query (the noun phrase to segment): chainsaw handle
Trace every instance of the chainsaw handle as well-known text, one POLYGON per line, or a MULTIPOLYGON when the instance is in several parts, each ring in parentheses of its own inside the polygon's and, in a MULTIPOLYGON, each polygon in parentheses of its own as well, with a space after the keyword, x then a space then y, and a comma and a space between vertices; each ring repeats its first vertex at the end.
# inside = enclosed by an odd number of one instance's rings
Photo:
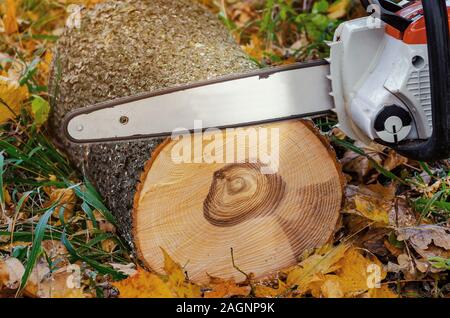
POLYGON ((402 6, 390 1, 386 0, 361 0, 361 3, 365 9, 368 13, 372 14, 377 11, 373 8, 372 12, 368 11, 371 5, 379 7, 378 8, 380 16, 379 18, 386 23, 394 27, 400 31, 400 32, 404 32, 410 25, 412 21, 398 15, 395 13, 402 9, 402 6))
POLYGON ((402 145, 398 145, 396 149, 399 153, 413 159, 426 161, 444 159, 449 158, 450 154, 450 65, 449 19, 447 6, 445 0, 426 0, 422 2, 426 25, 430 75, 432 107, 433 130, 432 135, 427 141, 419 140, 402 145))

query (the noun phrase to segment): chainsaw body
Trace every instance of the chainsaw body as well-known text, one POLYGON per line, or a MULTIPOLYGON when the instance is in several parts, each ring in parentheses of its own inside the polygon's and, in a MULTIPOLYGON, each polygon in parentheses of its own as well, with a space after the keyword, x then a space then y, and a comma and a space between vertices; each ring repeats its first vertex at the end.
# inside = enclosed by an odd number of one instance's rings
MULTIPOLYGON (((448 100, 434 101, 439 92, 433 92, 442 80, 448 89, 448 79, 435 77, 432 84, 433 77, 430 68, 436 73, 436 69, 448 67, 449 56, 443 58, 448 50, 448 32, 447 36, 447 48, 441 44, 439 48, 442 57, 430 66, 428 39, 425 24, 425 12, 421 2, 415 2, 394 13, 403 20, 404 24, 389 20, 392 24, 372 16, 345 22, 337 28, 331 47, 331 67, 332 93, 335 103, 335 108, 342 130, 351 138, 366 141, 375 140, 401 151, 403 145, 432 139, 434 135, 439 135, 438 142, 442 144, 442 149, 432 151, 442 152, 441 157, 448 155, 448 126, 450 122, 448 100), (444 117, 438 118, 439 114, 436 108, 441 108, 444 117)), ((428 152, 422 152, 419 147, 412 152, 407 156, 419 158, 428 152)), ((447 1, 447 11, 449 11, 450 1, 447 1)), ((448 22, 448 16, 444 22, 448 22)))

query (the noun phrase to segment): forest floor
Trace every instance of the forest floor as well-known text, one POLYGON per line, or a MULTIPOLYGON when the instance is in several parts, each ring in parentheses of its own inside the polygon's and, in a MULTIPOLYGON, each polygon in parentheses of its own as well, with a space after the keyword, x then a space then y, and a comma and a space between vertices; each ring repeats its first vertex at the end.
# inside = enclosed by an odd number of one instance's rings
MULTIPOLYGON (((47 83, 53 47, 75 5, 94 6, 99 0, 5 0, 0 3, 0 297, 309 297, 450 297, 450 241, 450 160, 430 164, 409 160, 388 149, 375 144, 367 146, 349 139, 335 126, 337 118, 327 117, 316 119, 316 123, 335 148, 347 179, 346 199, 340 224, 333 243, 304 254, 297 265, 263 281, 255 280, 251 273, 246 273, 247 280, 240 283, 213 278, 209 285, 199 286, 187 280, 182 267, 165 254, 165 276, 142 270, 116 231, 114 219, 91 184, 70 165, 64 155, 54 148, 45 124, 50 110, 47 83)), ((324 41, 332 39, 333 31, 342 21, 364 15, 364 11, 355 1, 347 0, 266 0, 197 0, 217 14, 249 55, 263 67, 327 57, 329 50, 324 41)))

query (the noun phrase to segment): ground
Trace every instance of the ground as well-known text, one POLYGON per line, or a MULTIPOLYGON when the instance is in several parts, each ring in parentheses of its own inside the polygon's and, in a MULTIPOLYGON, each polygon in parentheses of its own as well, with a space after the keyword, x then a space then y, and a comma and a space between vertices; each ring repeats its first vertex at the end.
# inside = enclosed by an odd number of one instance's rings
MULTIPOLYGON (((303 297, 448 297, 450 293, 448 273, 450 269, 450 230, 448 226, 450 211, 450 168, 448 160, 433 163, 417 162, 401 157, 393 151, 375 144, 369 146, 350 140, 335 126, 337 118, 327 117, 316 119, 316 123, 335 148, 347 180, 346 198, 341 220, 333 242, 319 249, 306 252, 297 265, 259 282, 248 272, 246 282, 226 281, 212 277, 209 285, 199 286, 189 281, 182 268, 164 250, 166 275, 157 275, 141 268, 119 236, 114 225, 114 219, 95 190, 53 145, 46 127, 50 97, 47 93, 47 82, 52 55, 51 50, 68 19, 77 9, 74 5, 94 6, 100 0, 5 0, 0 2, 0 197, 0 297, 303 297)), ((251 58, 264 67, 326 57, 329 50, 323 40, 331 40, 334 29, 343 21, 365 14, 356 1, 294 0, 197 0, 217 14, 251 58)))

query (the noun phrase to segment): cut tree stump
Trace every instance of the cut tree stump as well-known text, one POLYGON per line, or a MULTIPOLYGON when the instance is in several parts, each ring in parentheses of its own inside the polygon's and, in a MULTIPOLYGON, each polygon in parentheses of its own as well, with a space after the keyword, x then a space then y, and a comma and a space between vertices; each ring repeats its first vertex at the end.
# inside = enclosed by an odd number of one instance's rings
MULTIPOLYGON (((90 10, 82 10, 81 29, 66 29, 55 48, 52 74, 49 85, 52 96, 52 110, 50 125, 56 141, 74 163, 94 184, 104 198, 107 206, 116 217, 120 232, 146 267, 162 273, 163 259, 161 247, 186 269, 190 279, 197 282, 206 282, 209 275, 240 280, 246 278, 232 263, 232 248, 235 264, 240 270, 262 277, 294 264, 305 250, 323 245, 332 238, 339 216, 343 194, 343 179, 334 152, 309 121, 293 120, 244 128, 257 130, 263 128, 279 132, 279 161, 271 173, 262 173, 268 162, 260 153, 253 153, 247 144, 236 146, 235 151, 242 150, 245 159, 241 162, 204 163, 174 162, 173 152, 182 142, 165 138, 152 138, 137 141, 83 145, 74 145, 64 138, 61 129, 62 118, 71 110, 107 100, 252 70, 257 66, 249 60, 221 23, 203 7, 189 0, 127 0, 103 3, 90 10)), ((214 140, 220 140, 221 134, 217 132, 208 140, 198 140, 205 148, 214 140)), ((226 141, 214 151, 214 155, 227 154, 226 141)), ((272 143, 269 137, 257 140, 269 149, 272 143)))

